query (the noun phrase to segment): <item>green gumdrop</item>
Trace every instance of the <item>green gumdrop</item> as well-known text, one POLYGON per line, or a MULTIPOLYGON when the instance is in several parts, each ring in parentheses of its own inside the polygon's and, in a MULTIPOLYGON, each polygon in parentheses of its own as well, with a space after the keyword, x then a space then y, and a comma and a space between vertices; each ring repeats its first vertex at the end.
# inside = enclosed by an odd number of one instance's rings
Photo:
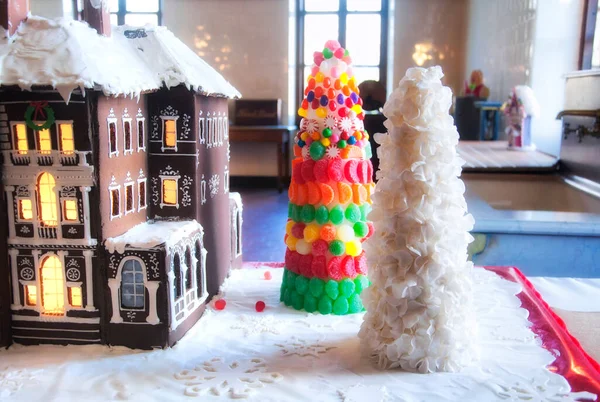
POLYGON ((351 296, 355 291, 355 285, 352 279, 346 278, 340 282, 339 287, 340 292, 343 296, 347 298, 351 296))
POLYGON ((334 300, 338 298, 339 294, 339 287, 338 283, 334 280, 330 280, 326 283, 325 288, 325 292, 330 298, 334 300))
POLYGON ((318 278, 314 277, 310 280, 309 286, 310 294, 316 298, 320 298, 323 293, 324 287, 324 281, 318 278))
POLYGON ((285 289, 283 296, 283 301, 286 306, 290 306, 291 304, 291 292, 288 287, 288 289, 285 289))
POLYGON ((363 275, 358 275, 354 280, 356 294, 360 294, 365 289, 369 286, 369 282, 367 277, 363 275))
POLYGON ((347 145, 347 144, 346 140, 339 140, 337 144, 338 148, 342 149, 346 147, 347 145))
POLYGON ((296 278, 298 275, 293 272, 289 270, 288 271, 288 276, 287 281, 288 287, 294 287, 295 282, 296 278))
POLYGON ((293 217, 295 206, 293 203, 289 203, 288 206, 288 218, 292 219, 291 218, 293 217))
POLYGON ((327 138, 331 137, 332 133, 332 130, 329 128, 325 128, 322 132, 323 137, 327 138))
POLYGON ((300 310, 303 308, 304 302, 304 297, 297 292, 295 291, 291 291, 291 303, 295 310, 300 310))
POLYGON ((372 157, 372 150, 370 142, 367 142, 364 149, 366 158, 369 159, 373 158, 372 157))
POLYGON ((310 155, 313 160, 317 161, 323 158, 324 155, 326 150, 325 146, 322 143, 318 141, 314 141, 310 146, 310 155))
POLYGON ((294 208, 292 214, 292 220, 294 220, 296 222, 300 222, 301 220, 301 215, 302 207, 297 205, 294 205, 294 208))
POLYGON ((353 227, 354 231, 356 237, 360 238, 365 237, 368 233, 368 225, 364 222, 360 222, 360 221, 355 223, 353 227))
POLYGON ((323 296, 319 299, 318 306, 318 311, 322 314, 329 314, 332 312, 333 306, 332 300, 328 297, 327 296, 323 296))
POLYGON ((348 312, 351 313, 357 313, 362 311, 363 310, 363 306, 362 301, 359 295, 357 294, 353 294, 348 300, 348 306, 349 304, 348 312))
POLYGON ((361 216, 361 213, 359 208, 356 204, 352 203, 347 206, 345 213, 345 216, 347 220, 353 223, 359 221, 361 216))
POLYGON ((329 218, 331 222, 335 225, 338 225, 342 223, 344 218, 344 213, 342 208, 340 205, 336 205, 329 213, 329 218))
POLYGON ((318 303, 317 298, 314 297, 310 294, 306 294, 304 297, 304 310, 310 313, 311 313, 317 310, 317 305, 318 303))
POLYGON ((338 240, 333 240, 329 245, 329 250, 332 255, 337 256, 341 256, 345 251, 345 245, 342 241, 338 240))
MULTIPOLYGON (((287 286, 285 280, 285 279, 282 282, 280 289, 280 301, 283 302, 284 300, 284 295, 287 290, 287 286)), ((285 274, 284 277, 285 278, 285 274)))
POLYGON ((302 207, 301 216, 301 220, 306 223, 309 223, 313 221, 315 217, 315 209, 313 205, 307 204, 302 207))
POLYGON ((338 297, 333 304, 333 313, 337 315, 343 315, 348 313, 349 309, 349 305, 348 300, 344 297, 338 297))
POLYGON ((326 224, 329 218, 329 212, 327 208, 323 205, 316 210, 315 216, 317 223, 322 224, 320 225, 326 224))
POLYGON ((326 59, 331 59, 329 58, 333 57, 333 52, 328 48, 324 48, 323 53, 323 57, 326 59))
POLYGON ((309 279, 301 275, 300 275, 296 277, 295 284, 295 289, 300 295, 304 295, 308 290, 309 284, 309 279))
POLYGON ((368 215, 372 209, 370 205, 368 203, 364 203, 366 204, 363 204, 359 207, 361 212, 361 221, 366 221, 368 215))
POLYGON ((344 56, 349 56, 349 54, 350 54, 348 49, 347 48, 344 52, 344 56))

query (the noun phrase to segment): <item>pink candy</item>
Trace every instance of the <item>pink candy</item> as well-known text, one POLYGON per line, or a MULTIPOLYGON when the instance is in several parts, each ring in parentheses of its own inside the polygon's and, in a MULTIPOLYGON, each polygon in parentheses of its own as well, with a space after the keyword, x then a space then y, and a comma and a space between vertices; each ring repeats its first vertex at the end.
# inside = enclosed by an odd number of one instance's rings
POLYGON ((313 77, 316 76, 316 75, 319 71, 319 66, 315 65, 316 66, 313 66, 311 70, 311 74, 313 77))
POLYGON ((324 57, 322 53, 320 52, 314 52, 313 56, 315 64, 319 67, 324 60, 324 57))
POLYGON ((333 78, 338 78, 340 76, 340 72, 338 68, 339 67, 332 67, 330 73, 333 78))
MULTIPOLYGON (((340 43, 336 40, 329 40, 325 43, 325 47, 330 49, 330 50, 334 52, 337 50, 341 49, 341 47, 340 43)), ((343 48, 342 50, 342 55, 343 53, 343 48)))
POLYGON ((263 301, 259 301, 255 303, 255 308, 257 312, 263 312, 266 306, 264 302, 263 301))
POLYGON ((336 143, 340 140, 340 139, 339 135, 332 135, 330 138, 331 142, 335 144, 336 143))
POLYGON ((264 279, 266 280, 270 280, 272 279, 272 275, 270 271, 266 271, 265 273, 264 271, 264 279))
POLYGON ((342 59, 344 56, 344 49, 341 47, 334 51, 334 56, 339 59, 342 59))

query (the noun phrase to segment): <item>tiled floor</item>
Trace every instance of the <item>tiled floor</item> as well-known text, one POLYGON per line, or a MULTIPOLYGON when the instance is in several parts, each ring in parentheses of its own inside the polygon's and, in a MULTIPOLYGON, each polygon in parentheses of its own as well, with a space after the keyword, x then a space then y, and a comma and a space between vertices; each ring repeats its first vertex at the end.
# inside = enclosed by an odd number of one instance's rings
POLYGON ((243 252, 243 260, 251 262, 259 261, 264 262, 270 261, 283 262, 285 251, 284 236, 287 217, 288 199, 287 190, 280 194, 276 189, 239 189, 243 204, 243 226, 242 230, 243 252))

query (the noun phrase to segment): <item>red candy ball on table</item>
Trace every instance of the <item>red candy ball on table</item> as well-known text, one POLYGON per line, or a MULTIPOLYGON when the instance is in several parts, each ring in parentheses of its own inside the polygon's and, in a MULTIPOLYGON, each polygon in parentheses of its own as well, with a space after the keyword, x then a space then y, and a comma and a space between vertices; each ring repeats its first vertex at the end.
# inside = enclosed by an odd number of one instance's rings
POLYGON ((223 310, 226 306, 226 302, 224 299, 220 299, 216 301, 215 300, 214 306, 216 310, 223 310))
POLYGON ((272 279, 272 275, 270 271, 266 271, 264 274, 264 279, 266 280, 270 280, 272 279))
POLYGON ((259 301, 255 303, 255 308, 257 312, 263 312, 266 306, 264 302, 263 301, 259 301))

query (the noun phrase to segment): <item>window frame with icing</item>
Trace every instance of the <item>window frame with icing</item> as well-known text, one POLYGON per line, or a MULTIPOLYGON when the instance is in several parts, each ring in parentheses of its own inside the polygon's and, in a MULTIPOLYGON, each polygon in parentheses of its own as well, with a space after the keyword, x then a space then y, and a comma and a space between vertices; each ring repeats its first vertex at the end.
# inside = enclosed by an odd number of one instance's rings
POLYGON ((80 310, 84 308, 84 296, 82 288, 82 282, 67 282, 67 292, 66 296, 68 305, 70 310, 80 310), (80 304, 75 306, 74 302, 74 296, 78 296, 80 304), (75 295, 76 292, 79 292, 79 294, 75 295))
POLYGON ((110 217, 111 221, 115 219, 122 217, 121 199, 120 192, 121 185, 114 185, 109 187, 109 199, 110 203, 109 205, 110 211, 109 209, 110 217), (118 199, 116 204, 118 209, 117 214, 113 213, 115 212, 115 191, 118 199))
POLYGON ((59 202, 60 198, 57 189, 56 177, 51 173, 47 171, 43 171, 36 177, 36 206, 38 223, 43 227, 53 227, 55 228, 59 226, 59 202), (46 198, 42 195, 41 186, 42 184, 45 186, 50 185, 50 182, 41 184, 41 178, 45 175, 52 178, 54 186, 48 190, 49 199, 43 199, 46 198), (52 220, 44 217, 51 206, 52 210, 49 212, 54 212, 55 217, 54 221, 54 225, 47 223, 46 221, 52 222, 52 220), (47 208, 43 208, 45 204, 47 208))
POLYGON ((137 180, 138 196, 138 212, 147 208, 148 205, 147 200, 147 178, 143 177, 144 178, 140 178, 137 180), (141 188, 141 187, 143 184, 143 192, 141 188), (142 198, 144 202, 143 206, 142 204, 142 198), (143 193, 143 198, 142 196, 143 193))
POLYGON ((9 123, 11 132, 11 136, 13 143, 13 150, 18 152, 19 155, 27 155, 30 150, 29 143, 29 137, 28 128, 25 121, 10 121, 9 123), (19 132, 18 127, 23 127, 24 131, 25 138, 19 138, 19 132), (25 144, 26 148, 21 150, 20 144, 25 144))
POLYGON ((136 121, 137 143, 137 152, 145 152, 146 150, 146 145, 145 122, 145 118, 143 117, 136 117, 136 121), (141 128, 140 130, 140 126, 141 124, 141 128))
POLYGON ((119 153, 118 140, 118 119, 115 117, 108 117, 107 122, 108 146, 109 158, 118 157, 119 153), (114 136, 111 132, 111 125, 114 125, 114 136), (114 148, 113 146, 114 143, 114 148))
MULTIPOLYGON (((48 129, 37 130, 33 130, 35 138, 37 152, 42 155, 49 155, 53 152, 52 141, 52 133, 49 127, 48 129), (43 148, 42 143, 50 146, 46 149, 41 149, 43 148), (47 134, 47 138, 42 138, 42 133, 47 134)), ((42 125, 44 122, 35 121, 35 125, 42 125)))
POLYGON ((80 223, 80 218, 78 200, 76 197, 61 197, 61 203, 62 223, 72 224, 75 223, 80 223), (69 218, 69 212, 75 211, 75 218, 69 218), (74 203, 74 208, 68 208, 68 204, 74 203))
POLYGON ((55 122, 55 125, 58 138, 58 147, 61 154, 66 155, 72 155, 77 152, 75 145, 75 136, 74 131, 73 120, 61 120, 55 122), (70 126, 70 130, 71 138, 64 138, 63 128, 62 128, 63 125, 70 126), (65 143, 67 143, 70 142, 72 150, 65 147, 65 143))
POLYGON ((133 119, 128 117, 126 118, 122 118, 123 132, 123 155, 129 155, 133 154, 133 140, 132 123, 133 119), (129 127, 129 129, 126 128, 129 127))
POLYGON ((128 256, 123 258, 120 264, 120 268, 118 272, 119 289, 118 291, 119 309, 122 311, 145 311, 148 303, 146 296, 147 287, 146 266, 144 262, 141 258, 134 256, 128 256), (143 304, 141 307, 123 306, 124 281, 123 278, 126 268, 126 264, 130 261, 134 263, 133 266, 134 269, 133 274, 133 282, 125 284, 129 286, 133 285, 133 294, 134 300, 138 297, 142 297, 143 304), (135 279, 135 274, 140 273, 142 274, 142 283, 137 283, 135 279), (137 294, 136 287, 140 285, 144 287, 141 295, 137 294), (135 271, 135 263, 139 264, 140 272, 135 271))
POLYGON ((177 122, 180 116, 161 116, 162 130, 162 145, 161 149, 164 153, 165 150, 172 150, 177 151, 178 149, 177 144, 178 146, 178 135, 177 122), (167 122, 173 122, 174 126, 174 132, 169 131, 167 133, 167 122), (173 145, 169 145, 170 141, 167 143, 169 137, 172 132, 173 138, 173 145))
POLYGON ((68 303, 66 303, 65 297, 67 293, 67 283, 64 270, 64 264, 60 255, 53 253, 48 253, 40 257, 39 268, 39 290, 38 297, 42 315, 51 316, 65 316, 68 303), (61 277, 49 278, 44 276, 45 265, 49 259, 54 259, 58 262, 58 266, 48 267, 48 269, 53 269, 61 277), (47 311, 47 301, 46 296, 52 296, 53 299, 56 299, 57 309, 47 311), (53 282, 54 292, 47 292, 46 287, 51 284, 48 282, 53 282))
POLYGON ((32 223, 36 212, 34 208, 35 202, 29 197, 14 197, 17 205, 17 210, 16 221, 19 223, 32 223), (24 208, 22 208, 24 202, 29 202, 29 209, 30 217, 28 218, 23 215, 24 208))
POLYGON ((135 182, 131 181, 124 184, 125 192, 125 203, 124 207, 125 211, 125 215, 127 215, 131 213, 136 212, 135 203, 134 187, 134 183, 135 182))
POLYGON ((38 307, 38 302, 39 298, 38 289, 37 283, 32 281, 26 282, 28 283, 23 283, 24 291, 24 306, 31 307, 38 307))
POLYGON ((179 209, 179 182, 180 176, 176 175, 170 176, 164 176, 160 175, 161 184, 161 197, 160 208, 167 207, 174 207, 179 209), (174 191, 175 197, 175 203, 167 203, 165 200, 165 181, 175 181, 175 189, 170 191, 174 191))

